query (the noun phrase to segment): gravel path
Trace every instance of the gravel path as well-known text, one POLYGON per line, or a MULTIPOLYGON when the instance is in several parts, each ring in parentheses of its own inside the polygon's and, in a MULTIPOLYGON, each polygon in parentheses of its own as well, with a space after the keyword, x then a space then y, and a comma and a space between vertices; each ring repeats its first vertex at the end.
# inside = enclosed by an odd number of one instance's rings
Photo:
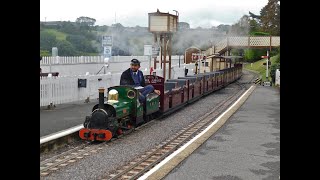
MULTIPOLYGON (((98 152, 59 170, 45 177, 41 177, 41 179, 69 179, 67 180, 76 179, 78 180, 83 179, 96 179, 109 172, 116 169, 118 167, 123 165, 140 154, 148 150, 153 148, 173 135, 192 122, 211 110, 216 105, 224 99, 237 92, 241 88, 234 83, 227 87, 209 95, 191 104, 161 120, 156 121, 146 128, 141 128, 141 130, 133 132, 110 146, 105 146, 104 149, 98 151, 98 152)), ((253 75, 245 71, 239 82, 246 82, 252 79, 253 75)), ((251 84, 246 85, 250 86, 251 84)))

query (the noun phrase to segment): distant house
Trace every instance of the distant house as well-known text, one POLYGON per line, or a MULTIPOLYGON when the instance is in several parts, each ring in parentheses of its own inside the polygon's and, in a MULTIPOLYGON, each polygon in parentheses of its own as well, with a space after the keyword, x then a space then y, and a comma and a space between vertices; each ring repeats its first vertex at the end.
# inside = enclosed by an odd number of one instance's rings
POLYGON ((47 21, 43 22, 45 21, 40 21, 40 24, 47 26, 58 26, 62 24, 62 21, 47 21))
POLYGON ((197 55, 193 55, 193 53, 198 54, 205 54, 205 51, 207 50, 196 48, 198 47, 191 46, 193 47, 190 47, 186 49, 185 48, 185 52, 184 63, 188 64, 197 62, 198 60, 202 58, 202 57, 197 55))
MULTIPOLYGON (((66 21, 40 21, 40 25, 43 25, 49 27, 56 27, 61 26, 64 22, 68 22, 66 21)), ((76 22, 72 22, 68 21, 69 23, 76 24, 76 22)))

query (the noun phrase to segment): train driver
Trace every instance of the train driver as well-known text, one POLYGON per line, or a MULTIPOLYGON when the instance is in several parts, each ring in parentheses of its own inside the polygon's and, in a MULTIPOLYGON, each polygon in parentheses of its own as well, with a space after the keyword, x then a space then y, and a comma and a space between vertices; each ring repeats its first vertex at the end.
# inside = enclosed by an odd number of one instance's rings
POLYGON ((131 62, 131 67, 126 70, 122 73, 120 81, 120 85, 126 85, 133 86, 138 89, 139 89, 139 101, 141 102, 145 102, 146 96, 148 94, 152 92, 156 93, 156 94, 160 95, 160 91, 159 90, 155 90, 153 86, 151 85, 145 85, 145 81, 144 77, 143 72, 139 70, 140 66, 140 61, 136 59, 132 59, 131 62))

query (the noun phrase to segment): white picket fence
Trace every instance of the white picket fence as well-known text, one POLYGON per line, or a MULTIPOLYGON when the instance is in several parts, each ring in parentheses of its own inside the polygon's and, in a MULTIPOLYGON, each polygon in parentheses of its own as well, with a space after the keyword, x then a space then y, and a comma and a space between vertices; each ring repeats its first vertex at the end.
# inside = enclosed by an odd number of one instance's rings
MULTIPOLYGON (((51 77, 40 77, 40 107, 44 106, 61 104, 79 101, 84 101, 88 98, 92 100, 98 98, 98 88, 103 86, 106 90, 109 87, 119 85, 121 73, 108 73, 110 74, 88 75, 65 76, 51 77), (86 88, 82 87, 78 88, 78 79, 86 79, 87 81, 86 88)), ((180 68, 177 66, 173 66, 172 71, 172 78, 176 78, 180 76, 184 76, 184 67, 189 69, 188 75, 193 74, 194 64, 188 64, 183 66, 182 64, 180 68)), ((156 69, 156 74, 162 77, 163 69, 156 69)), ((149 70, 147 69, 143 70, 143 72, 145 75, 149 74, 149 70)), ((168 77, 168 74, 165 76, 168 77)))
MULTIPOLYGON (((50 65, 69 64, 89 64, 104 63, 104 57, 102 56, 58 56, 54 57, 48 56, 44 56, 46 57, 42 57, 42 59, 40 62, 40 66, 50 65)), ((148 56, 112 56, 109 61, 109 63, 115 63, 130 62, 131 59, 135 58, 140 60, 141 61, 149 61, 150 57, 148 56)), ((171 56, 171 60, 175 60, 179 59, 179 56, 174 55, 175 56, 171 56)), ((183 61, 184 56, 180 56, 180 59, 183 61)), ((160 59, 160 56, 158 56, 157 59, 160 59)), ((167 55, 167 59, 169 58, 167 55)))
POLYGON ((101 87, 108 88, 112 83, 112 76, 116 76, 116 74, 111 75, 111 74, 101 75, 76 76, 54 77, 44 77, 40 78, 40 106, 46 106, 51 104, 59 104, 72 102, 77 101, 84 100, 89 97, 91 99, 97 97, 98 88, 101 87), (87 84, 86 88, 81 88, 83 87, 78 88, 78 79, 87 79, 87 84), (100 81, 97 79, 101 79, 100 81))

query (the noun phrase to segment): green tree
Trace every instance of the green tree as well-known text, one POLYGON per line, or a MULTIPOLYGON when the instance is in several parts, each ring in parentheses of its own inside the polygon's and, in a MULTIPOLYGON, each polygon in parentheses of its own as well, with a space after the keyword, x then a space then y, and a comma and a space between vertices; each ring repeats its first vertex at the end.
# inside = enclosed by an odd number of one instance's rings
POLYGON ((273 56, 277 57, 276 58, 275 62, 278 63, 280 63, 280 47, 281 46, 274 48, 273 47, 271 52, 270 54, 271 58, 273 56), (278 54, 279 56, 277 56, 278 54))
POLYGON ((61 40, 63 41, 58 41, 57 45, 58 51, 59 56, 75 56, 79 55, 79 54, 71 43, 65 40, 61 40))
POLYGON ((97 26, 97 30, 96 28, 97 31, 103 31, 101 32, 108 31, 109 26, 105 25, 101 26, 97 26))
POLYGON ((221 24, 217 26, 218 31, 223 32, 228 32, 231 26, 229 25, 228 25, 221 24))
POLYGON ((231 51, 231 55, 236 56, 243 56, 244 54, 244 50, 242 49, 232 49, 231 51))
POLYGON ((97 37, 95 33, 91 32, 87 32, 83 33, 83 36, 88 40, 96 40, 97 37))
POLYGON ((65 21, 63 22, 62 23, 60 29, 60 31, 70 34, 79 34, 79 32, 77 31, 79 31, 75 24, 69 21, 65 21))
POLYGON ((52 48, 52 47, 56 46, 57 40, 56 41, 56 36, 54 34, 44 31, 40 31, 40 49, 42 50, 46 50, 50 52, 51 52, 52 48))
POLYGON ((255 32, 261 31, 261 29, 260 24, 256 21, 258 20, 253 19, 249 21, 250 25, 250 30, 249 31, 251 35, 254 31, 255 32))
POLYGON ((90 33, 96 21, 94 18, 86 17, 82 16, 76 19, 76 24, 80 27, 80 31, 90 31, 90 33))
POLYGON ((181 30, 185 30, 190 29, 190 24, 186 22, 178 22, 178 30, 180 31, 181 30))
POLYGON ((82 16, 80 18, 79 16, 76 20, 76 23, 81 25, 84 26, 94 26, 94 25, 96 21, 96 19, 88 17, 82 16))
POLYGON ((238 22, 232 25, 228 34, 231 35, 247 35, 249 34, 250 26, 250 19, 248 15, 243 15, 245 16, 242 16, 238 22))
POLYGON ((121 33, 122 32, 124 31, 125 27, 120 23, 115 23, 117 24, 112 24, 112 29, 116 31, 121 33))
POLYGON ((82 35, 68 35, 66 38, 66 40, 70 42, 78 51, 87 52, 96 52, 94 48, 91 46, 91 42, 88 40, 82 35))
POLYGON ((269 0, 267 5, 262 8, 260 12, 261 16, 261 27, 264 32, 268 32, 272 35, 276 35, 276 36, 280 35, 280 0, 269 0))
POLYGON ((245 56, 244 54, 244 59, 249 62, 254 62, 261 59, 261 55, 262 56, 266 55, 266 50, 264 49, 246 49, 244 50, 245 56))

